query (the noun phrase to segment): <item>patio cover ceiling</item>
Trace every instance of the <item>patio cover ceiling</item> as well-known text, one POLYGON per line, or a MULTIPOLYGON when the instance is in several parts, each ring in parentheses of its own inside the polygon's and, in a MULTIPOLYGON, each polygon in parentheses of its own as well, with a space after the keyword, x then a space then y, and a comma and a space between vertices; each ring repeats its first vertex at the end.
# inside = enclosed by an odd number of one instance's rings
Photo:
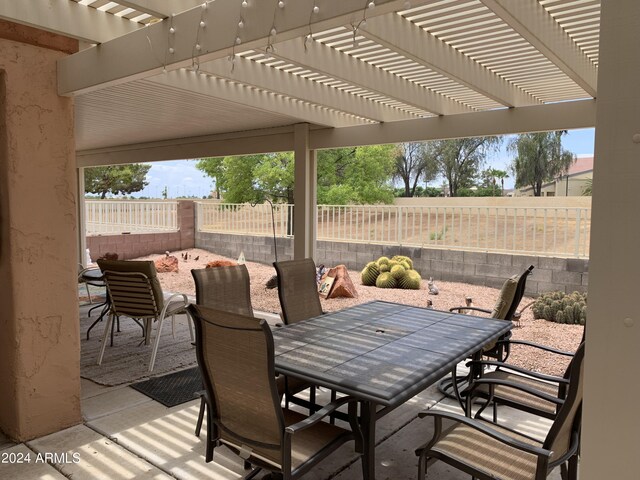
POLYGON ((318 148, 595 126, 600 0, 299 0, 249 0, 245 8, 240 0, 211 0, 203 9, 202 0, 138 0, 111 2, 103 0, 52 0, 37 3, 0 0, 0 18, 63 34, 94 45, 59 61, 59 93, 76 97, 76 138, 79 166, 285 150, 293 149, 293 124, 310 123, 310 147, 318 148))

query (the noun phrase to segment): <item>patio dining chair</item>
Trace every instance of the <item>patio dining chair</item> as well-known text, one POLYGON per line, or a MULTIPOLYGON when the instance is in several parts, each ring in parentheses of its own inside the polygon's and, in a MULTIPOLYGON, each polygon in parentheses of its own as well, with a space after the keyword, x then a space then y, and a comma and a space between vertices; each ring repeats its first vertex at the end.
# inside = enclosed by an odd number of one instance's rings
POLYGON ((347 441, 355 440, 358 452, 362 450, 362 438, 356 417, 357 400, 347 396, 328 405, 309 417, 282 407, 276 382, 273 337, 267 321, 192 304, 189 308, 196 325, 196 351, 198 362, 204 375, 204 381, 211 407, 207 409, 207 424, 206 463, 213 460, 215 447, 224 445, 236 453, 247 463, 255 468, 243 478, 252 479, 262 468, 280 475, 285 480, 299 478, 320 461, 347 441), (321 421, 329 414, 348 404, 350 430, 321 421))
MULTIPOLYGON (((154 367, 165 318, 169 315, 175 323, 175 315, 187 313, 186 308, 189 303, 185 294, 173 294, 165 301, 153 260, 152 261, 97 260, 98 264, 103 273, 110 301, 110 309, 97 364, 101 364, 104 356, 107 338, 112 330, 113 321, 115 317, 125 316, 133 319, 142 326, 146 344, 150 344, 152 324, 154 320, 158 322, 157 332, 153 345, 148 370, 152 371, 154 367)), ((187 314, 187 320, 192 341, 194 340, 193 331, 187 314)))
MULTIPOLYGON (((316 280, 316 267, 313 259, 307 258, 306 259, 275 262, 273 264, 276 270, 277 278, 278 295, 281 307, 281 316, 285 325, 293 324, 323 314, 322 308, 318 292, 318 286, 316 280)), ((287 384, 285 395, 287 406, 290 401, 304 405, 306 402, 301 402, 292 395, 296 392, 287 384)), ((316 386, 307 383, 306 387, 310 389, 309 409, 313 411, 316 399, 316 386)), ((331 401, 335 400, 336 394, 332 390, 331 401)), ((301 387, 296 384, 296 388, 301 387)))
MULTIPOLYGON (((563 351, 546 346, 526 341, 509 340, 511 347, 518 345, 525 345, 536 350, 570 358, 571 360, 562 376, 555 376, 529 370, 503 362, 488 360, 473 361, 478 367, 478 371, 483 372, 479 378, 474 379, 468 391, 469 400, 467 407, 478 397, 486 400, 475 415, 479 416, 491 404, 493 408, 493 423, 497 422, 498 405, 504 405, 539 416, 551 419, 555 419, 565 399, 568 385, 570 381, 571 365, 575 360, 575 353, 563 351), (487 367, 494 369, 486 372, 487 367)), ((585 342, 583 334, 581 345, 585 342)))
MULTIPOLYGON (((194 279, 196 290, 196 304, 228 312, 252 317, 254 313, 252 306, 250 292, 250 279, 248 271, 245 265, 234 265, 221 267, 198 269, 192 269, 191 272, 194 279)), ((277 382, 279 389, 283 394, 287 383, 292 396, 309 387, 305 383, 296 379, 287 379, 283 376, 279 376, 277 382)), ((201 403, 195 431, 195 435, 199 437, 208 399, 206 395, 206 390, 202 390, 199 394, 201 398, 201 403)))
POLYGON ((430 459, 438 459, 481 480, 544 480, 554 468, 568 463, 568 469, 562 471, 564 477, 570 480, 576 480, 578 459, 583 391, 583 373, 584 343, 577 350, 571 363, 569 376, 571 380, 568 385, 566 397, 545 439, 541 441, 480 418, 471 418, 446 412, 431 410, 419 413, 421 419, 428 416, 434 418, 434 434, 430 441, 415 451, 419 458, 418 479, 423 480, 427 472, 427 465, 430 459), (453 424, 443 430, 443 420, 453 424))
MULTIPOLYGON (((469 306, 452 307, 450 312, 465 313, 470 311, 481 312, 494 319, 509 321, 519 320, 521 314, 517 310, 525 291, 527 278, 535 267, 531 265, 521 274, 510 277, 504 283, 492 310, 469 306)), ((455 367, 451 376, 442 380, 438 385, 439 390, 449 397, 460 397, 459 392, 468 383, 469 375, 457 376, 455 367)), ((481 352, 483 356, 494 358, 500 361, 505 361, 509 355, 509 343, 502 341, 511 338, 511 331, 497 341, 482 346, 481 352)))

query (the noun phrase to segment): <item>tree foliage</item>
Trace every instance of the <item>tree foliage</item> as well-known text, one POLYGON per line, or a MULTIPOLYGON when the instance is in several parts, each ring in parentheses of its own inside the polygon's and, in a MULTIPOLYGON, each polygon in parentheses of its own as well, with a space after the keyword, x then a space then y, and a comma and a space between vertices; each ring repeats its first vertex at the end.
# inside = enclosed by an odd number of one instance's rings
POLYGON ((490 168, 483 171, 482 175, 483 181, 482 187, 489 189, 492 193, 485 195, 480 196, 498 196, 498 192, 497 181, 500 180, 500 188, 499 195, 504 197, 504 179, 509 177, 508 172, 498 169, 490 168))
POLYGON ((412 197, 416 196, 416 190, 420 179, 424 180, 425 184, 435 179, 438 172, 438 166, 434 160, 433 156, 428 155, 427 147, 425 143, 411 142, 400 144, 397 149, 396 162, 396 171, 394 177, 402 181, 404 190, 401 196, 406 197, 412 197))
POLYGON ((575 160, 575 155, 569 151, 562 148, 561 141, 562 136, 568 132, 564 131, 522 134, 510 142, 509 150, 517 154, 513 161, 512 168, 515 174, 515 187, 531 186, 535 196, 540 196, 543 183, 554 180, 559 176, 567 172, 569 167, 575 160))
MULTIPOLYGON (((371 147, 348 148, 318 151, 317 159, 318 181, 318 202, 326 204, 377 203, 390 203, 393 199, 393 191, 388 182, 394 171, 394 148, 391 144, 371 147)), ((293 203, 295 168, 293 152, 282 153, 218 158, 206 158, 198 161, 197 168, 214 179, 216 191, 229 203, 259 202, 266 198, 276 202, 293 203)))
POLYGON ((500 137, 473 137, 467 138, 434 141, 427 144, 427 154, 438 167, 438 172, 448 183, 450 196, 456 197, 460 188, 470 188, 477 177, 488 153, 497 149, 502 141, 500 137))
POLYGON ((134 193, 143 189, 147 186, 146 176, 151 166, 147 164, 131 164, 125 165, 85 168, 85 192, 90 193, 99 194, 102 199, 106 198, 107 194, 117 195, 134 193))

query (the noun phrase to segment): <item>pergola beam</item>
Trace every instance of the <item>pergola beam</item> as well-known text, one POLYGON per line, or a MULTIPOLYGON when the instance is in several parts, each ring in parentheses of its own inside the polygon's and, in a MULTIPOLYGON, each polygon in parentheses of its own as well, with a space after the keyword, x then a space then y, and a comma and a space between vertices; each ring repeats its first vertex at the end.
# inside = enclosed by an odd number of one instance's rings
POLYGON ((314 71, 382 95, 389 98, 438 115, 456 114, 473 111, 469 107, 437 93, 364 62, 356 59, 333 48, 314 41, 308 41, 306 47, 299 41, 287 41, 276 45, 276 53, 269 53, 274 57, 314 71))
POLYGON ((503 105, 510 107, 515 107, 539 104, 539 100, 508 82, 471 59, 399 15, 387 15, 374 18, 368 21, 365 27, 359 29, 360 34, 379 44, 432 69, 486 96, 503 105))
POLYGON ((160 1, 156 0, 118 0, 117 3, 124 6, 161 18, 165 18, 175 13, 179 13, 195 7, 202 4, 206 0, 164 0, 160 1))
POLYGON ((365 145, 422 141, 479 136, 490 136, 541 131, 550 131, 593 127, 595 123, 596 105, 595 99, 574 102, 558 103, 472 113, 452 116, 445 116, 384 124, 371 125, 329 130, 318 130, 311 133, 310 142, 310 149, 336 148, 365 145))
MULTIPOLYGON (((447 116, 338 129, 311 129, 309 133, 309 149, 318 149, 453 138, 510 134, 538 131, 589 128, 595 125, 596 102, 592 100, 579 101, 447 116)), ((176 139, 77 152, 78 165, 82 167, 214 156, 239 155, 294 150, 293 128, 289 126, 273 129, 176 139)))
MULTIPOLYGON (((206 10, 196 7, 122 37, 115 38, 102 44, 99 48, 90 48, 59 60, 58 91, 60 95, 74 95, 154 75, 166 68, 170 70, 190 65, 196 55, 201 63, 228 56, 237 50, 261 49, 268 45, 274 16, 274 9, 279 10, 276 2, 257 1, 244 8, 238 0, 218 0, 209 4, 206 10), (245 26, 239 31, 237 24, 242 14, 245 26), (236 38, 239 34, 242 41, 241 46, 236 46, 236 38), (196 37, 201 49, 196 51, 196 37), (205 28, 200 27, 201 20, 205 22, 205 28), (173 26, 175 33, 168 32, 173 26)), ((282 13, 275 12, 278 25, 277 41, 284 41, 304 36, 311 30, 320 31, 351 23, 362 15, 364 4, 362 0, 343 0, 331 3, 331 7, 323 3, 318 13, 312 13, 313 0, 298 0, 294 2, 288 2, 282 13)), ((367 16, 372 17, 402 9, 404 0, 378 0, 375 9, 368 9, 367 16)), ((9 4, 13 0, 3 0, 9 4)))
POLYGON ((216 97, 243 105, 292 118, 294 123, 305 122, 330 127, 343 127, 363 124, 363 120, 343 113, 334 111, 287 96, 266 92, 251 88, 236 82, 211 76, 204 73, 185 69, 179 69, 147 79, 147 81, 188 91, 196 94, 216 97))
POLYGON ((30 1, 0 0, 0 18, 91 43, 103 43, 123 35, 139 30, 141 25, 130 20, 105 13, 68 0, 50 0, 37 2, 37 7, 30 1))
POLYGON ((590 95, 595 98, 597 94, 597 68, 546 10, 536 1, 496 0, 482 0, 483 3, 540 52, 590 95))
POLYGON ((220 59, 201 65, 199 70, 209 72, 215 76, 302 100, 303 101, 379 122, 384 122, 404 120, 416 118, 413 114, 325 85, 248 59, 239 57, 235 59, 232 72, 230 63, 225 59, 220 59))

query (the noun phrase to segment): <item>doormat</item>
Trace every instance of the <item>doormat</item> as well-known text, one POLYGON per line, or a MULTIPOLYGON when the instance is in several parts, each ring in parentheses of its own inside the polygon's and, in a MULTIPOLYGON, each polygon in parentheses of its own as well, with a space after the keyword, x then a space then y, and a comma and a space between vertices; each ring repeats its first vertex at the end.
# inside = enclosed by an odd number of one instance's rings
POLYGON ((197 392, 204 390, 200 373, 198 366, 188 369, 153 378, 140 382, 131 385, 131 387, 138 391, 168 407, 172 407, 192 400, 198 398, 197 392))

